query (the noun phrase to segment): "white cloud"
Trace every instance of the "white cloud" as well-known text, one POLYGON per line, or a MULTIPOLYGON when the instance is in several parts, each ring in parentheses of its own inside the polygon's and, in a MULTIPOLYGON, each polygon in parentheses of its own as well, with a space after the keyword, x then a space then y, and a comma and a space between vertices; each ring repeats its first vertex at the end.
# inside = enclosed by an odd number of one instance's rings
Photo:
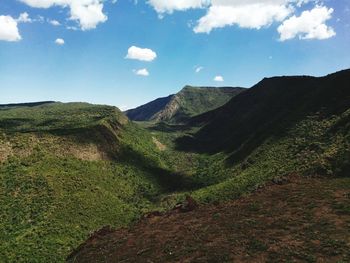
POLYGON ((125 58, 129 59, 133 59, 143 61, 153 61, 157 56, 157 55, 153 50, 146 48, 140 48, 135 46, 131 46, 128 50, 128 52, 125 58))
POLYGON ((204 67, 200 66, 199 66, 195 68, 195 72, 198 73, 204 69, 204 67))
POLYGON ((26 12, 22 13, 21 13, 17 20, 18 23, 31 23, 34 21, 28 16, 30 15, 26 12))
POLYGON ((210 33, 213 29, 236 25, 243 28, 258 29, 266 26, 270 26, 273 22, 281 22, 291 14, 294 9, 289 5, 287 0, 263 0, 265 1, 251 0, 246 1, 240 0, 213 0, 212 5, 209 9, 206 15, 199 19, 198 23, 194 29, 194 32, 199 33, 210 33))
POLYGON ((0 16, 0 41, 8 41, 12 42, 21 40, 21 36, 20 36, 18 28, 18 24, 16 20, 10 16, 2 16, 4 15, 0 16))
MULTIPOLYGON (((312 2, 317 3, 322 3, 322 0, 174 0, 170 1, 162 0, 148 0, 148 4, 152 6, 159 14, 162 17, 164 13, 172 13, 175 11, 184 11, 193 8, 207 8, 206 14, 198 20, 193 29, 195 33, 209 33, 214 29, 229 26, 237 26, 243 28, 256 29, 260 29, 264 27, 268 27, 277 22, 281 23, 296 12, 303 4, 312 2)), ((314 22, 303 27, 309 27, 303 38, 316 38, 321 39, 335 34, 334 30, 324 25, 324 21, 315 26, 314 22)))
POLYGON ((43 16, 39 15, 38 14, 36 21, 41 22, 39 23, 43 23, 45 20, 45 18, 43 16))
POLYGON ((39 8, 48 8, 54 5, 64 5, 62 6, 68 5, 68 1, 66 0, 22 0, 20 1, 32 7, 39 8))
POLYGON ((82 30, 87 30, 96 28, 97 25, 106 21, 107 20, 107 16, 102 12, 103 8, 103 4, 98 2, 99 1, 93 1, 93 3, 88 5, 82 5, 78 3, 73 3, 71 6, 71 19, 79 21, 82 30))
POLYGON ((143 76, 149 76, 149 73, 147 69, 146 68, 142 68, 144 69, 134 70, 133 71, 136 75, 143 76))
POLYGON ((54 26, 60 26, 61 24, 59 21, 55 20, 48 20, 48 24, 49 23, 54 26))
POLYGON ((159 13, 168 13, 170 14, 174 12, 172 11, 182 11, 193 8, 202 8, 206 6, 207 6, 210 1, 211 0, 149 0, 148 3, 149 4, 159 13))
POLYGON ((66 29, 74 31, 76 31, 80 29, 74 26, 66 26, 66 29))
POLYGON ((124 105, 118 107, 121 111, 125 111, 129 109, 131 107, 124 105))
POLYGON ((64 45, 65 43, 64 39, 60 38, 57 38, 55 41, 56 44, 59 45, 64 45))
POLYGON ((280 40, 283 41, 287 40, 292 39, 298 36, 301 39, 327 39, 332 37, 336 35, 336 34, 332 27, 327 26, 325 23, 327 20, 331 19, 333 11, 335 11, 331 8, 328 8, 324 6, 316 6, 315 8, 309 11, 304 11, 299 17, 293 16, 283 22, 283 24, 278 27, 278 31, 280 34, 280 40))
POLYGON ((78 22, 82 30, 88 30, 96 28, 97 25, 106 21, 107 17, 103 12, 103 0, 20 0, 23 2, 32 7, 41 8, 49 8, 54 6, 69 7, 70 11, 70 20, 74 20, 78 22))
POLYGON ((215 76, 213 80, 217 82, 223 82, 224 80, 224 78, 220 75, 216 76, 215 76))

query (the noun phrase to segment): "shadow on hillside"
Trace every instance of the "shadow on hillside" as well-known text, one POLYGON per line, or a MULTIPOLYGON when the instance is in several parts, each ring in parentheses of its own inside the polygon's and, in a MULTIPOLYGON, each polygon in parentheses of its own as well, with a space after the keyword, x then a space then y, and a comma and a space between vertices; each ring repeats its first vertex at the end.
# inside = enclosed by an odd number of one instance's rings
MULTIPOLYGON (((311 116, 315 122, 327 120, 333 116, 339 116, 350 108, 350 90, 347 84, 350 79, 350 71, 345 71, 321 78, 301 77, 285 77, 265 79, 249 90, 235 97, 228 103, 217 111, 209 112, 195 118, 192 124, 199 120, 205 124, 199 131, 191 136, 185 136, 178 138, 175 142, 177 150, 191 152, 212 154, 224 152, 228 155, 227 161, 228 165, 244 160, 263 143, 268 140, 275 140, 287 136, 287 132, 298 123, 307 119, 311 116)), ((309 132, 306 126, 304 136, 309 132)))
MULTIPOLYGON (((38 133, 43 132, 47 132, 58 135, 63 134, 65 135, 70 134, 74 134, 80 131, 86 127, 75 127, 75 124, 69 123, 65 124, 61 119, 55 118, 48 119, 41 121, 37 119, 27 118, 12 118, 10 119, 4 119, 0 120, 0 129, 2 129, 8 133, 13 133, 17 132, 24 133, 36 132, 38 133)), ((93 120, 97 122, 101 117, 97 117, 93 120)))
POLYGON ((226 162, 228 166, 230 166, 243 161, 256 149, 266 141, 272 139, 277 140, 285 136, 290 128, 303 118, 301 117, 288 122, 283 121, 283 117, 279 116, 274 120, 264 124, 254 126, 254 125, 236 129, 233 127, 229 129, 229 132, 220 134, 220 136, 213 138, 210 133, 206 135, 205 132, 201 131, 192 135, 186 135, 176 139, 175 141, 176 149, 180 151, 200 153, 203 154, 214 154, 222 152, 227 155, 226 162))
POLYGON ((148 171, 151 175, 154 180, 160 185, 164 192, 182 191, 193 190, 199 188, 190 178, 180 173, 176 173, 167 169, 162 168, 156 161, 134 150, 130 146, 122 148, 118 156, 116 161, 121 162, 125 164, 131 165, 136 167, 143 171, 148 171))
POLYGON ((151 130, 155 131, 171 133, 172 132, 179 132, 189 130, 187 129, 191 128, 185 125, 179 124, 171 124, 163 122, 159 122, 161 123, 156 123, 156 124, 150 127, 148 127, 148 130, 153 131, 151 130))
POLYGON ((182 191, 191 190, 199 188, 191 179, 182 174, 171 171, 163 168, 153 159, 144 154, 136 151, 131 146, 120 145, 116 135, 103 125, 89 128, 63 129, 49 131, 56 136, 72 136, 77 143, 84 144, 93 142, 98 148, 100 152, 106 153, 108 159, 117 162, 136 167, 142 171, 147 171, 164 192, 182 191))
POLYGON ((3 129, 7 131, 14 132, 18 130, 19 128, 20 127, 27 124, 28 123, 32 122, 32 120, 27 118, 13 118, 9 119, 4 119, 0 120, 0 125, 1 129, 3 129))

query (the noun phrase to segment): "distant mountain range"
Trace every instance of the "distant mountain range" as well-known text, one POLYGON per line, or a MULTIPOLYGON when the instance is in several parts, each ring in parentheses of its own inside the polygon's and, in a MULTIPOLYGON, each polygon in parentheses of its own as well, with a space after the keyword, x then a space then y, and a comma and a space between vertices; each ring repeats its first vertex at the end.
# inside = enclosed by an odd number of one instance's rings
POLYGON ((23 107, 32 107, 39 106, 47 104, 55 103, 55 101, 42 101, 40 102, 36 102, 20 103, 4 104, 0 104, 0 108, 6 108, 23 107))
POLYGON ((244 88, 222 87, 218 88, 212 87, 198 87, 186 86, 181 91, 176 94, 170 95, 168 97, 160 98, 139 107, 126 111, 125 113, 131 120, 138 121, 153 121, 157 122, 162 121, 173 123, 179 123, 188 120, 189 118, 219 107, 225 104, 231 99, 245 90, 244 88))

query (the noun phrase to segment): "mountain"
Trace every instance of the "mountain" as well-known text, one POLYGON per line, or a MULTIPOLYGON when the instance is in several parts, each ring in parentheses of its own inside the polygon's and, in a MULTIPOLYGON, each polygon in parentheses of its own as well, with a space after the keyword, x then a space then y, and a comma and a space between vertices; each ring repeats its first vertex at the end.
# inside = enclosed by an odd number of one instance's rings
POLYGON ((350 79, 350 69, 319 78, 306 76, 286 77, 280 77, 266 78, 245 92, 235 97, 222 107, 218 109, 204 113, 189 120, 189 125, 194 126, 202 126, 201 130, 194 136, 198 142, 194 144, 200 147, 204 146, 203 150, 212 152, 225 151, 232 152, 245 145, 249 144, 253 141, 262 141, 269 136, 277 136, 282 134, 300 121, 311 116, 318 116, 319 119, 331 118, 333 116, 340 116, 346 113, 350 105, 350 89, 347 84, 350 79))
POLYGON ((224 87, 220 88, 208 87, 196 87, 186 86, 179 92, 177 94, 162 98, 157 99, 151 102, 134 109, 129 110, 125 112, 130 119, 136 121, 155 121, 157 122, 162 121, 174 123, 182 122, 191 117, 219 107, 223 105, 233 97, 245 90, 242 88, 236 88, 224 87))
POLYGON ((127 110, 125 113, 128 117, 130 119, 136 121, 147 121, 151 120, 168 105, 175 96, 176 95, 169 95, 168 97, 160 98, 157 99, 144 105, 138 107, 134 109, 127 110))
POLYGON ((229 197, 240 192, 240 189, 253 189, 265 181, 273 178, 278 175, 283 177, 295 173, 305 175, 348 176, 350 172, 350 89, 348 84, 350 80, 350 69, 319 78, 303 76, 299 77, 277 77, 265 79, 247 91, 235 97, 221 108, 195 117, 190 120, 188 125, 197 127, 196 131, 176 138, 176 150, 192 153, 200 153, 211 156, 217 162, 224 160, 224 165, 232 170, 227 177, 215 175, 206 168, 207 180, 216 180, 217 184, 202 188, 193 195, 202 200, 215 200, 229 197))

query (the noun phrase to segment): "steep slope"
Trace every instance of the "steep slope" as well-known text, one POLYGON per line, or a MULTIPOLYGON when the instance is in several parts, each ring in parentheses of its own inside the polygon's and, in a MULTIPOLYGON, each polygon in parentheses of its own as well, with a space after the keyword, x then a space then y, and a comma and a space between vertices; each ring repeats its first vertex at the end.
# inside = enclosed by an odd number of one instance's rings
POLYGON ((154 207, 153 202, 157 196, 175 185, 162 165, 158 157, 159 153, 148 133, 133 124, 115 107, 94 105, 79 103, 52 103, 36 106, 21 106, 9 109, 0 109, 0 262, 63 262, 68 253, 85 239, 93 231, 105 225, 123 226, 138 218, 142 213, 154 207))
POLYGON ((163 110, 166 106, 173 98, 176 95, 169 95, 168 97, 160 98, 157 99, 144 105, 138 107, 134 109, 131 109, 125 112, 129 119, 136 121, 145 121, 152 120, 155 115, 159 112, 163 110))
POLYGON ((204 126, 195 136, 198 140, 204 140, 207 142, 203 150, 216 151, 235 151, 237 148, 253 139, 263 141, 265 137, 280 134, 289 129, 297 122, 304 119, 308 116, 314 115, 318 115, 322 118, 328 118, 333 115, 338 116, 342 114, 348 110, 350 105, 350 89, 348 85, 350 78, 350 69, 324 77, 319 78, 311 77, 277 77, 263 80, 246 92, 232 99, 229 103, 218 109, 190 119, 190 124, 204 126))
POLYGON ((161 98, 139 107, 138 108, 126 111, 126 115, 132 120, 141 121, 162 121, 174 123, 182 122, 191 117, 219 107, 223 105, 233 97, 245 90, 241 88, 233 88, 225 87, 221 88, 205 87, 196 87, 186 86, 181 91, 174 95, 171 95, 165 98, 161 98))

